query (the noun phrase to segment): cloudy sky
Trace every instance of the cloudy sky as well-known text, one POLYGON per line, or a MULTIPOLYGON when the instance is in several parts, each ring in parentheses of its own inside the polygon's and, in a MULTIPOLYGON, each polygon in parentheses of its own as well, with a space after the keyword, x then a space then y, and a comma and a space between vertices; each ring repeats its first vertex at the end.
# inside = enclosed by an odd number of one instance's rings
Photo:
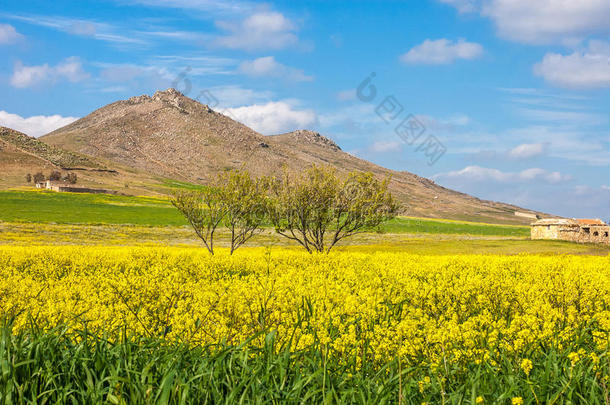
POLYGON ((610 218, 610 0, 454 0, 334 1, 326 0, 262 2, 207 0, 20 1, 4 0, 0 15, 0 123, 37 137, 69 123, 110 102, 173 87, 233 117, 267 135, 303 128, 314 129, 335 140, 344 150, 396 170, 406 170, 434 179, 437 183, 487 199, 503 201, 564 216, 610 218))

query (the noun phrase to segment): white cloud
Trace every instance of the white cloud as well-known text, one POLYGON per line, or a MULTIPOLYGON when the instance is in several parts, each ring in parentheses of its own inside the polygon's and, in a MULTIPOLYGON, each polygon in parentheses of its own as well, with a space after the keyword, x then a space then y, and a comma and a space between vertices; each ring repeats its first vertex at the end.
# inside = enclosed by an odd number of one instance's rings
POLYGON ((9 113, 5 111, 0 111, 0 125, 19 131, 31 136, 38 137, 76 121, 79 118, 73 117, 64 117, 59 115, 43 116, 34 116, 25 118, 18 115, 9 113))
POLYGON ((592 34, 604 34, 609 32, 608 15, 610 15, 610 2, 606 0, 466 0, 440 0, 441 2, 452 5, 461 12, 478 12, 483 16, 490 18, 494 23, 500 36, 512 40, 528 43, 550 43, 555 42, 572 43, 592 34))
POLYGON ((459 59, 464 59, 469 60, 477 58, 481 56, 483 52, 483 48, 480 44, 469 42, 461 39, 456 42, 446 39, 431 40, 427 39, 421 44, 416 46, 401 56, 402 62, 408 64, 431 64, 436 65, 445 64, 449 64, 459 59))
POLYGON ((148 41, 138 38, 136 34, 130 35, 123 34, 127 29, 117 27, 108 23, 79 19, 69 18, 58 16, 32 15, 7 15, 7 17, 12 19, 74 35, 87 37, 120 45, 138 45, 140 46, 148 44, 148 41))
POLYGON ((605 42, 597 41, 590 41, 588 49, 581 51, 577 51, 568 55, 564 55, 556 53, 547 53, 544 57, 542 61, 534 66, 534 73, 542 77, 551 84, 562 87, 578 89, 601 88, 610 88, 610 44, 605 42))
POLYGON ((292 81, 312 81, 313 77, 305 75, 305 73, 301 70, 286 66, 276 61, 273 56, 268 56, 242 62, 239 67, 239 71, 249 76, 258 77, 270 77, 281 78, 292 81))
POLYGON ((370 150, 377 153, 383 153, 393 151, 398 151, 400 150, 402 145, 400 142, 396 141, 376 141, 371 145, 370 150))
POLYGON ((355 100, 357 95, 355 89, 351 89, 347 90, 339 91, 336 95, 337 99, 340 101, 350 101, 355 100))
POLYGON ((469 182, 483 182, 516 183, 540 181, 547 183, 557 183, 570 180, 570 176, 564 175, 556 171, 552 172, 539 168, 532 168, 517 172, 506 172, 496 169, 477 166, 468 166, 461 170, 438 174, 432 177, 435 179, 440 179, 459 180, 469 182))
POLYGON ((61 79, 67 80, 71 82, 78 82, 90 77, 83 69, 82 64, 77 57, 70 57, 55 66, 50 66, 46 64, 35 66, 26 66, 19 62, 15 65, 13 74, 10 81, 11 85, 18 88, 23 88, 35 86, 44 83, 54 83, 61 79))
POLYGON ((290 19, 286 18, 282 13, 268 11, 253 14, 247 17, 239 23, 229 22, 217 22, 218 27, 228 32, 228 35, 219 37, 214 42, 219 46, 231 49, 240 49, 249 51, 269 49, 270 50, 276 50, 283 49, 296 44, 298 39, 295 33, 297 27, 290 19))
POLYGON ((602 185, 601 188, 604 190, 610 191, 610 186, 606 185, 602 185))
POLYGON ((570 129, 564 125, 560 126, 533 126, 509 131, 506 135, 512 139, 519 139, 528 140, 535 139, 540 142, 553 146, 549 152, 549 156, 565 159, 584 162, 588 165, 595 165, 606 166, 610 165, 610 151, 607 145, 600 141, 597 130, 580 127, 570 129))
POLYGON ((198 55, 187 55, 183 54, 179 55, 165 55, 155 56, 154 59, 160 64, 164 66, 172 66, 176 69, 184 69, 184 66, 188 66, 192 69, 187 73, 194 74, 199 74, 220 73, 231 74, 235 73, 227 68, 230 66, 232 67, 238 65, 238 60, 231 58, 208 55, 201 55, 199 50, 198 55))
POLYGON ((23 38, 23 36, 17 32, 13 26, 6 24, 0 24, 0 45, 4 45, 11 44, 23 38))
POLYGON ((51 75, 52 69, 48 64, 37 66, 25 66, 21 63, 17 63, 10 81, 12 86, 20 88, 23 88, 38 84, 46 80, 51 75))
POLYGON ((536 108, 516 108, 516 111, 521 115, 529 120, 547 122, 553 122, 557 123, 578 125, 582 124, 593 125, 605 123, 607 119, 602 115, 587 112, 577 111, 555 110, 536 108))
POLYGON ((54 70, 57 75, 66 79, 72 82, 82 81, 90 76, 83 70, 82 64, 79 59, 75 57, 71 57, 56 66, 54 70))
MULTIPOLYGON (((210 98, 209 102, 214 103, 222 108, 248 105, 251 104, 262 104, 270 101, 274 95, 272 91, 259 91, 241 87, 236 85, 229 85, 225 86, 217 86, 206 89, 210 93, 206 93, 210 98)), ((201 96, 200 101, 206 103, 205 97, 201 96)))
POLYGON ((207 12, 205 13, 215 13, 232 15, 239 14, 244 14, 253 10, 256 6, 255 4, 247 1, 227 0, 123 0, 122 2, 130 4, 138 4, 155 7, 166 8, 188 9, 207 12))
POLYGON ((475 12, 478 8, 478 0, 438 0, 443 3, 448 4, 456 8, 460 13, 475 12))
POLYGON ((478 130, 472 130, 460 132, 455 136, 446 138, 446 145, 453 153, 460 154, 473 155, 483 159, 508 158, 508 151, 516 145, 535 143, 541 143, 549 146, 546 156, 580 162, 588 166, 610 166, 610 136, 605 125, 598 125, 604 121, 597 120, 592 122, 584 121, 571 122, 567 121, 554 121, 550 119, 543 124, 536 124, 513 128, 498 132, 489 132, 478 130), (480 150, 483 143, 486 150, 480 150))
POLYGON ((533 144, 522 144, 517 146, 509 151, 508 152, 508 157, 514 159, 528 159, 539 156, 543 155, 547 152, 548 144, 542 143, 535 143, 533 144))
POLYGON ((127 87, 119 86, 112 86, 108 87, 105 87, 100 89, 99 91, 102 93, 123 93, 128 91, 128 89, 127 87))
POLYGON ((297 110, 290 104, 284 101, 277 101, 264 104, 257 104, 253 105, 227 109, 228 113, 244 124, 265 135, 275 134, 292 131, 298 129, 305 129, 315 124, 317 120, 315 112, 311 110, 297 110))
POLYGON ((146 74, 152 70, 145 67, 134 65, 127 64, 123 65, 119 65, 109 66, 100 71, 100 76, 104 79, 111 82, 128 82, 133 80, 139 76, 146 74))
POLYGON ((66 27, 66 30, 70 33, 77 35, 84 36, 88 36, 92 37, 96 35, 97 31, 97 28, 95 24, 89 21, 75 20, 66 27))
POLYGON ((448 132, 452 132, 461 127, 467 126, 471 123, 471 119, 467 115, 461 114, 456 114, 452 116, 445 118, 438 118, 427 115, 417 115, 416 117, 424 126, 427 130, 431 131, 448 132))
POLYGON ((125 84, 132 89, 137 88, 144 90, 155 89, 164 89, 169 87, 173 87, 190 97, 196 97, 191 79, 200 73, 192 69, 188 71, 182 71, 186 74, 181 75, 179 71, 173 71, 169 68, 161 66, 149 65, 123 64, 98 64, 95 65, 100 68, 100 78, 112 85, 115 86, 119 83, 125 84))
MULTIPOLYGON (((215 74, 220 75, 234 73, 235 59, 209 56, 190 56, 164 55, 155 57, 151 64, 144 65, 125 63, 121 64, 107 63, 92 63, 95 67, 99 68, 101 78, 107 81, 117 83, 139 83, 148 88, 158 88, 175 87, 179 90, 183 90, 188 87, 193 87, 196 77, 215 74)), ((193 96, 192 92, 186 95, 193 96)))

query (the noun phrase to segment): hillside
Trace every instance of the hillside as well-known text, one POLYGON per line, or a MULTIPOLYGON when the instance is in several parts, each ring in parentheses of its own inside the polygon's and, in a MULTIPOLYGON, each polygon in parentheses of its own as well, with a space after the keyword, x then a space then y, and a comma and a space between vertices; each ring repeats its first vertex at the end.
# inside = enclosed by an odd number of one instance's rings
MULTIPOLYGON (((124 193, 140 193, 163 192, 163 184, 168 180, 155 176, 149 175, 140 171, 76 152, 66 150, 60 147, 46 143, 22 133, 5 127, 0 127, 0 188, 27 186, 26 175, 41 172, 47 176, 53 171, 59 171, 65 174, 69 172, 77 173, 79 185, 90 187, 110 189, 124 193)), ((34 186, 31 182, 28 186, 34 186)))
POLYGON ((0 127, 0 167, 2 171, 2 176, 0 176, 0 183, 6 183, 12 181, 17 178, 19 182, 23 182, 24 176, 28 173, 34 173, 38 171, 48 171, 57 167, 54 163, 41 157, 36 154, 23 149, 18 146, 19 142, 15 145, 14 140, 22 141, 29 137, 23 134, 4 127, 0 127))
POLYGON ((341 173, 353 170, 371 171, 381 177, 392 175, 391 189, 405 207, 404 212, 414 216, 447 218, 506 223, 526 223, 530 220, 514 217, 514 210, 528 211, 511 205, 483 200, 439 186, 432 181, 408 172, 392 171, 344 152, 331 140, 315 132, 302 130, 274 136, 265 136, 185 96, 173 89, 156 92, 152 97, 144 95, 109 104, 80 119, 41 138, 44 142, 72 152, 83 154, 135 170, 187 182, 206 183, 220 171, 243 166, 256 175, 280 174, 284 166, 293 171, 300 171, 314 163, 334 165, 341 173))
POLYGON ((200 182, 209 180, 217 171, 244 165, 257 174, 267 173, 269 167, 259 171, 257 162, 266 161, 271 168, 279 170, 284 159, 278 157, 278 153, 265 147, 265 137, 219 113, 171 89, 164 92, 156 92, 152 98, 145 95, 112 103, 69 125, 40 138, 45 142, 70 150, 97 157, 141 170, 185 181, 200 182))
POLYGON ((534 212, 508 204, 483 200, 438 185, 433 181, 405 171, 396 171, 390 170, 342 151, 334 142, 314 132, 302 130, 268 137, 271 144, 279 144, 288 148, 292 151, 295 162, 303 162, 330 163, 342 171, 356 170, 369 171, 381 177, 392 176, 390 187, 392 191, 406 207, 406 214, 421 217, 428 217, 495 222, 520 223, 529 224, 530 220, 514 217, 514 211, 534 212))
POLYGON ((88 157, 61 149, 52 145, 47 144, 35 138, 26 135, 17 131, 4 127, 0 127, 0 141, 9 146, 15 149, 45 161, 54 166, 62 168, 73 168, 77 167, 96 168, 102 168, 102 166, 88 157))

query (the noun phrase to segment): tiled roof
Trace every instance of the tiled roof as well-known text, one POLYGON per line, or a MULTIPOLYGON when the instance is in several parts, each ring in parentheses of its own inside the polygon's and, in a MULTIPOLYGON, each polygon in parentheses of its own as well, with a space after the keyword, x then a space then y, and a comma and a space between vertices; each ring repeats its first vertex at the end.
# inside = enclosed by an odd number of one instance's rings
POLYGON ((580 225, 606 225, 605 222, 600 219, 575 219, 576 222, 580 225))
POLYGON ((554 225, 571 226, 579 226, 578 222, 572 219, 558 218, 549 218, 547 219, 542 219, 535 222, 531 225, 538 226, 554 225))

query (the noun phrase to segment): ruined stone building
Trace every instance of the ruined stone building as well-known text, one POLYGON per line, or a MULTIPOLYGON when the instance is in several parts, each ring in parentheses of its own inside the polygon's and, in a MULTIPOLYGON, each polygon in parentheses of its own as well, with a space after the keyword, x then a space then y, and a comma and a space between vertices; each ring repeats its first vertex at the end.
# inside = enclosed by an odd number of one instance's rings
POLYGON ((533 223, 531 227, 531 239, 548 239, 563 240, 582 243, 603 243, 610 244, 610 226, 599 219, 542 219, 533 223))
POLYGON ((108 190, 102 189, 97 189, 82 187, 75 186, 64 182, 51 181, 50 179, 45 181, 36 183, 36 188, 50 190, 58 192, 88 193, 99 194, 116 194, 116 192, 108 190))

